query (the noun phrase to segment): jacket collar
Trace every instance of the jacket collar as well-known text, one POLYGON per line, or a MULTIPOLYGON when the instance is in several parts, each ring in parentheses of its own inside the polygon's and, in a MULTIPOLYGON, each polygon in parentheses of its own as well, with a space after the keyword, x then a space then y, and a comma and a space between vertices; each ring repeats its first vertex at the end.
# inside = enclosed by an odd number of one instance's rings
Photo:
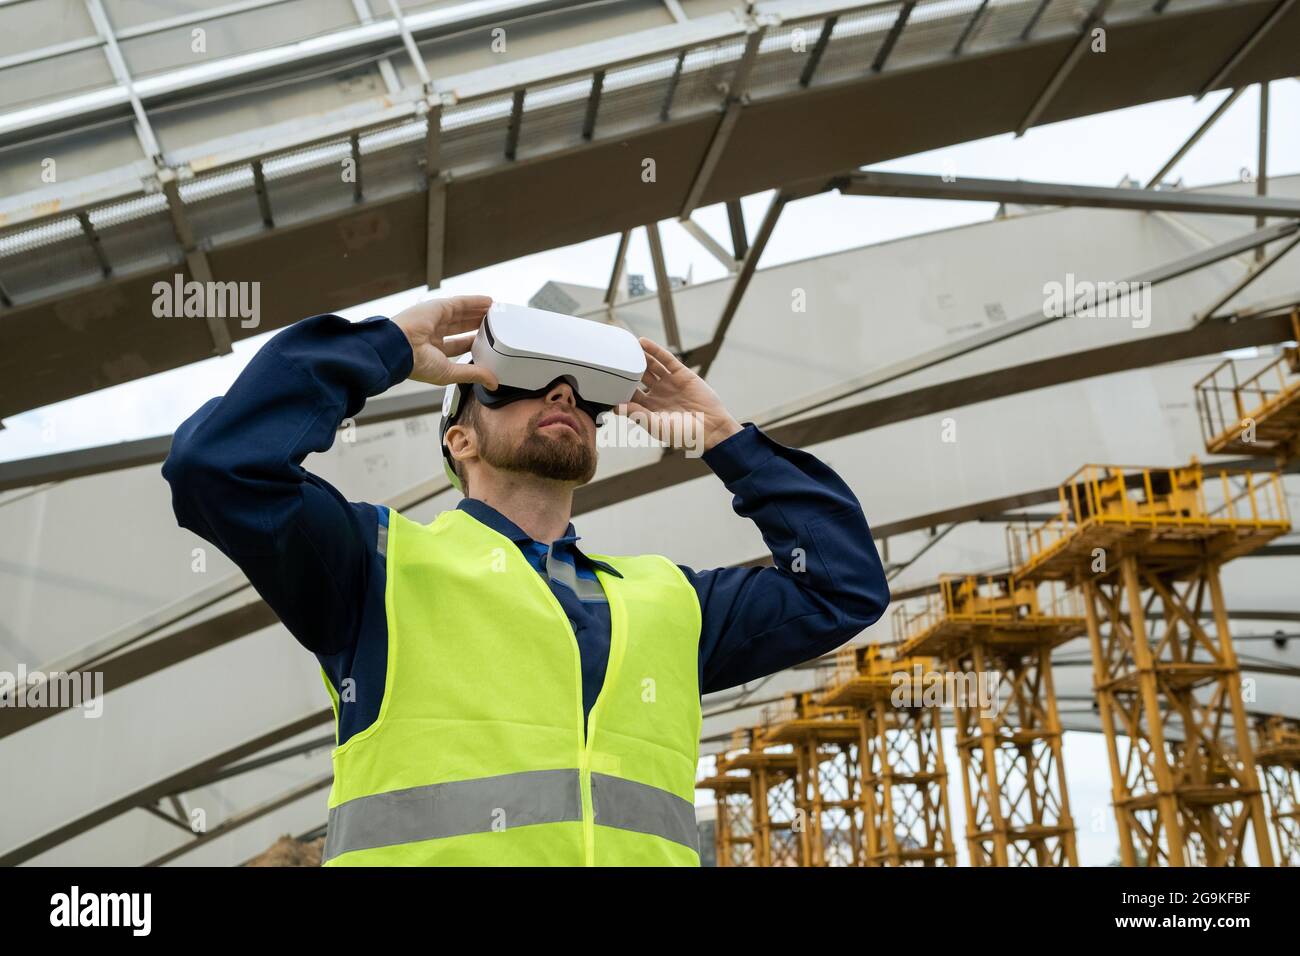
MULTIPOLYGON (((536 544, 542 547, 546 547, 532 538, 507 517, 491 506, 481 500, 467 497, 462 499, 457 505, 457 509, 465 512, 478 521, 518 544, 536 544)), ((607 563, 587 556, 578 548, 576 542, 581 538, 576 533, 573 523, 569 521, 564 536, 557 538, 550 547, 554 550, 570 549, 576 557, 580 557, 590 565, 621 578, 621 573, 607 563)))

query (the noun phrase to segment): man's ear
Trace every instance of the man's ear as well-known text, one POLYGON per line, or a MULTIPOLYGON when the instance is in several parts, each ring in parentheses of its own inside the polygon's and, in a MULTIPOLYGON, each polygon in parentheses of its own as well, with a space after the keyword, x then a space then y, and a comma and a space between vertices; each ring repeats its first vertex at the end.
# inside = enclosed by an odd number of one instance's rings
POLYGON ((445 435, 446 444, 452 456, 456 461, 461 462, 472 460, 478 457, 477 445, 478 437, 474 429, 458 423, 450 426, 445 435))

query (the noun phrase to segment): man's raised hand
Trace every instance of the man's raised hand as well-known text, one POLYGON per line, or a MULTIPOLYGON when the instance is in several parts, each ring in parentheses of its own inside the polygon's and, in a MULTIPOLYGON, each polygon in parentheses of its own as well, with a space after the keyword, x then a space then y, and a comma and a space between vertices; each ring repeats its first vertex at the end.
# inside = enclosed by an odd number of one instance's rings
POLYGON ((460 295, 447 298, 422 301, 402 311, 392 318, 406 336, 413 354, 413 367, 410 378, 427 384, 446 385, 473 382, 480 383, 492 390, 500 384, 490 370, 471 364, 459 363, 453 360, 469 350, 478 329, 492 303, 492 298, 484 295, 460 295))
POLYGON ((709 449, 742 429, 712 388, 695 372, 684 364, 668 349, 645 336, 638 339, 648 362, 642 380, 642 385, 628 402, 615 409, 642 426, 657 440, 666 442, 676 447, 686 447, 688 443, 701 442, 703 451, 709 449))

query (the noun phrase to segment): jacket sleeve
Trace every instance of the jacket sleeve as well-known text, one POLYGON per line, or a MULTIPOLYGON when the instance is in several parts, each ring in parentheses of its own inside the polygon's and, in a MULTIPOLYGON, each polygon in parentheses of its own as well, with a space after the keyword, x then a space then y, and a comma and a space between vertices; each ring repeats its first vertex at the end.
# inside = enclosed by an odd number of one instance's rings
POLYGON ((354 324, 336 315, 321 315, 298 322, 266 342, 224 396, 207 402, 178 428, 161 473, 171 486, 173 507, 178 523, 213 544, 236 563, 298 641, 317 654, 338 654, 356 640, 370 561, 376 559, 377 516, 375 506, 349 502, 327 482, 301 467, 307 454, 330 449, 341 421, 358 413, 368 398, 407 378, 413 365, 410 347, 401 329, 382 316, 354 324))
POLYGON ((880 618, 889 603, 888 583, 867 522, 857 498, 838 475, 813 455, 776 443, 750 422, 742 430, 703 454, 704 460, 733 493, 733 510, 755 522, 773 559, 773 567, 682 570, 697 590, 701 604, 700 685, 702 694, 718 691, 803 663, 844 644, 880 618))

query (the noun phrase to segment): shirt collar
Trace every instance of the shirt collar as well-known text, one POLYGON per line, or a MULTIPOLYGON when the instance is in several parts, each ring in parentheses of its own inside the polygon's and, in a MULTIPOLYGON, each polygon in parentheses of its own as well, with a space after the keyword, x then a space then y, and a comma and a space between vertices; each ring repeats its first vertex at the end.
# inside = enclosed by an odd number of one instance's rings
MULTIPOLYGON (((457 509, 465 512, 478 521, 518 544, 540 544, 507 517, 491 506, 481 500, 467 497, 458 502, 457 509)), ((578 548, 576 542, 581 538, 576 533, 573 523, 569 521, 564 535, 556 540, 551 547, 567 547, 591 565, 621 578, 621 573, 607 563, 587 556, 578 548)))

